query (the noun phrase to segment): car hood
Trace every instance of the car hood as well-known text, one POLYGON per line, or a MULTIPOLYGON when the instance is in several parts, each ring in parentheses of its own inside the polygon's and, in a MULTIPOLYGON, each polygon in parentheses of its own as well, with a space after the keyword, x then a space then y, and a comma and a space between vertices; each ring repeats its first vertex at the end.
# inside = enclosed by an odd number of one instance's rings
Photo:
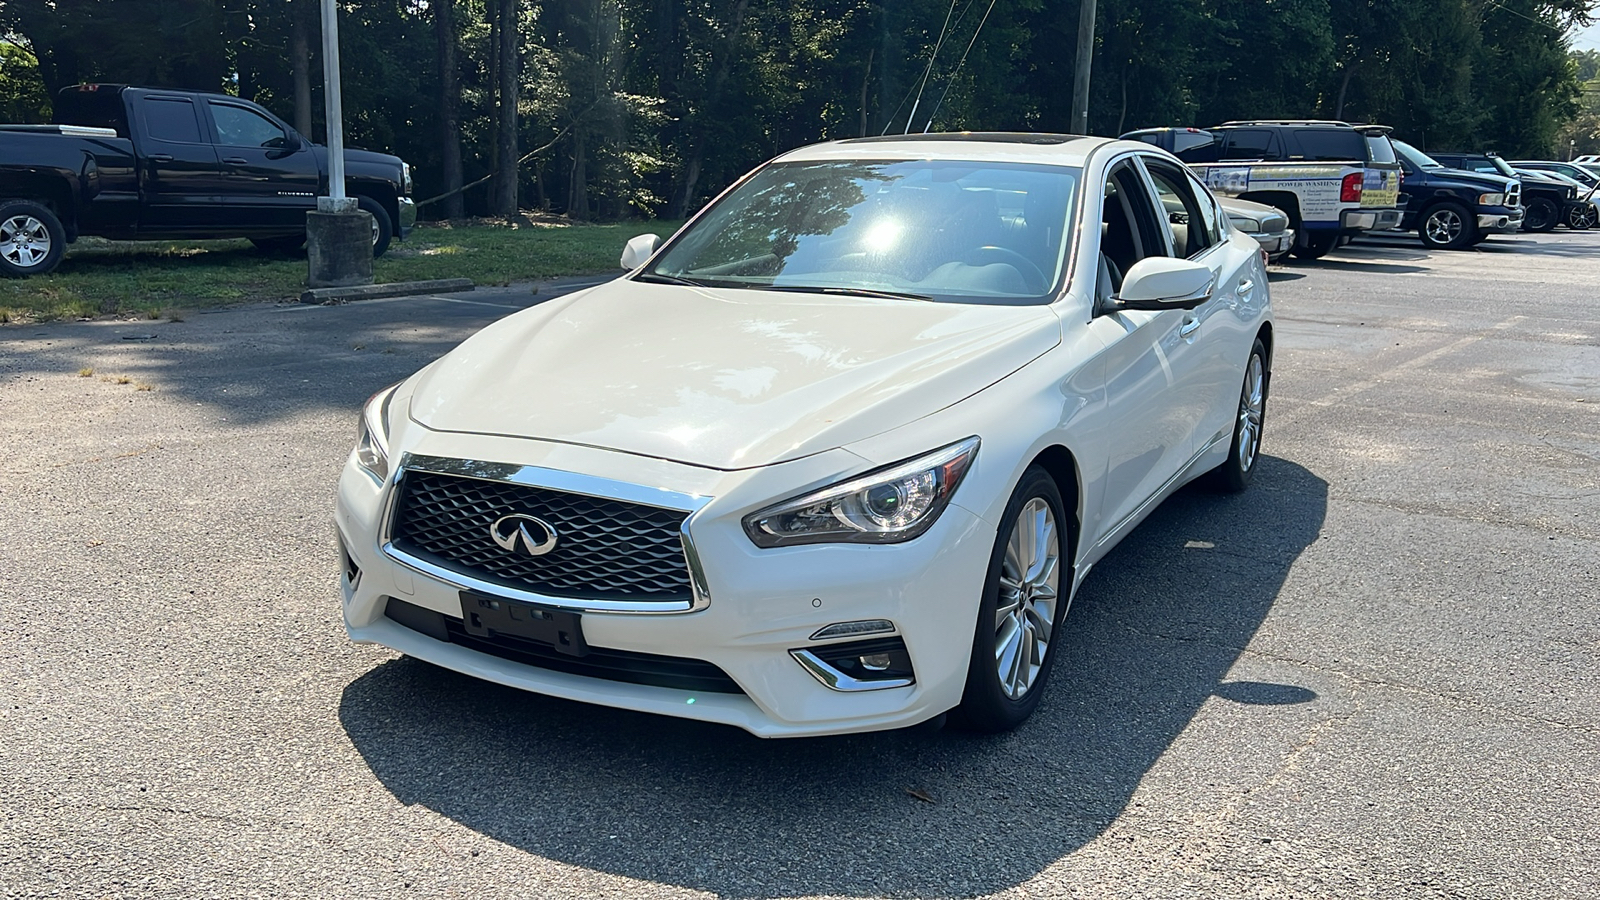
POLYGON ((1429 170, 1431 174, 1440 177, 1470 185, 1483 187, 1493 192, 1506 192, 1512 185, 1517 184, 1517 180, 1504 176, 1447 168, 1429 170))
POLYGON ((870 437, 944 408, 1004 378, 1060 342, 1060 321, 1048 306, 1011 307, 655 285, 622 279, 516 313, 479 332, 425 371, 412 391, 411 418, 432 430, 516 436, 594 446, 720 469, 746 468, 794 459, 870 437))

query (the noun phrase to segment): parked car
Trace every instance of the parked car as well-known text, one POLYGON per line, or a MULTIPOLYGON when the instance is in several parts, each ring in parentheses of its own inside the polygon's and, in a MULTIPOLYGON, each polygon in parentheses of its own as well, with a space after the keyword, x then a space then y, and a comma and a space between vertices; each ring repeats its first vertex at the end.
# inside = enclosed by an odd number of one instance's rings
POLYGON ((1405 171, 1401 181, 1401 194, 1405 201, 1401 230, 1417 231, 1425 246, 1437 249, 1463 249, 1479 243, 1490 235, 1516 233, 1521 227, 1525 214, 1521 204, 1521 183, 1515 178, 1448 168, 1405 142, 1393 140, 1393 147, 1405 171))
MULTIPOLYGON (((1600 188, 1600 172, 1596 172, 1592 166, 1585 164, 1576 164, 1553 161, 1527 160, 1511 161, 1512 166, 1521 170, 1530 170, 1571 179, 1593 191, 1600 188)), ((1575 229, 1587 229, 1600 223, 1600 213, 1596 212, 1595 205, 1592 201, 1588 206, 1570 212, 1566 224, 1575 229)), ((1591 193, 1589 200, 1595 199, 1591 193)))
MULTIPOLYGON (((219 94, 89 84, 66 89, 56 96, 54 126, 0 125, 0 272, 17 277, 48 273, 58 265, 68 244, 85 234, 121 240, 223 238, 245 237, 266 248, 295 248, 304 243, 305 214, 327 190, 327 153, 255 103, 219 94)), ((345 152, 346 190, 373 219, 373 254, 381 256, 394 236, 405 238, 415 221, 409 166, 395 156, 352 149, 345 152)))
POLYGON ((1525 213, 1522 229, 1529 232, 1548 232, 1557 226, 1582 217, 1582 210, 1592 209, 1587 192, 1573 183, 1551 173, 1515 169, 1495 153, 1448 153, 1432 152, 1428 156, 1445 166, 1466 171, 1516 178, 1522 186, 1522 203, 1525 213))
POLYGON ((1400 170, 1382 126, 1353 126, 1343 122, 1318 120, 1231 121, 1208 129, 1154 128, 1130 132, 1122 137, 1151 143, 1173 153, 1197 171, 1216 194, 1268 204, 1286 212, 1297 237, 1293 255, 1309 259, 1324 256, 1345 237, 1376 229, 1391 229, 1399 225, 1401 215, 1397 203, 1400 170))
POLYGON ((1289 255, 1294 246, 1295 229, 1290 228, 1288 215, 1275 207, 1237 198, 1225 198, 1218 201, 1233 226, 1255 238, 1269 258, 1270 263, 1277 264, 1289 255))
POLYGON ((1178 486, 1206 473, 1224 489, 1243 490, 1257 469, 1274 345, 1268 282, 1257 242, 1229 226, 1211 194, 1172 156, 1144 144, 1068 135, 940 134, 855 139, 792 150, 737 182, 666 242, 641 234, 622 253, 628 276, 506 316, 364 406, 360 438, 339 481, 336 521, 343 556, 342 609, 349 636, 503 685, 600 704, 730 724, 767 737, 832 734, 909 726, 945 713, 972 730, 1011 729, 1031 714, 1061 653, 1066 610, 1087 571, 1178 486), (1180 201, 1186 222, 1162 214, 1167 197, 1180 201))

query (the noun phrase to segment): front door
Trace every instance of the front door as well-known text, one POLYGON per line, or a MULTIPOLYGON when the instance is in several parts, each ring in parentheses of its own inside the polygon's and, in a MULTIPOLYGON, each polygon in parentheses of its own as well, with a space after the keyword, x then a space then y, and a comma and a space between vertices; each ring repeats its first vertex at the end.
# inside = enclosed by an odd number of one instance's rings
POLYGON ((310 145, 299 139, 284 125, 243 104, 214 100, 208 102, 211 130, 227 187, 226 203, 236 211, 240 227, 261 230, 295 230, 305 227, 305 213, 314 208, 321 174, 310 145))

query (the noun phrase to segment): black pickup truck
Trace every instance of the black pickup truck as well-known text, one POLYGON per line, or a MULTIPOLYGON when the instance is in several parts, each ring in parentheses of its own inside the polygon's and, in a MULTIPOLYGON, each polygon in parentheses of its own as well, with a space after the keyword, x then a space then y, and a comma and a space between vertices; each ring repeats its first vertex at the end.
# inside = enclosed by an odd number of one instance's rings
MULTIPOLYGON (((295 249, 305 241, 305 215, 327 191, 327 152, 255 103, 225 95, 111 85, 82 85, 62 90, 55 103, 55 125, 0 125, 0 273, 19 277, 46 273, 58 266, 67 244, 86 234, 120 240, 248 238, 265 249, 295 249)), ((352 149, 345 150, 346 190, 373 219, 374 256, 383 254, 393 237, 405 238, 415 221, 409 167, 396 156, 352 149)))
POLYGON ((1491 234, 1512 234, 1520 230, 1526 213, 1521 204, 1521 183, 1515 178, 1448 168, 1402 141, 1391 142, 1403 167, 1400 194, 1405 203, 1400 231, 1417 231, 1424 245, 1432 249, 1465 249, 1483 241, 1491 234))
POLYGON ((1548 232, 1560 224, 1575 220, 1584 207, 1588 207, 1588 191, 1581 198, 1578 187, 1546 173, 1517 170, 1495 153, 1443 152, 1430 151, 1428 155, 1436 161, 1450 168, 1486 174, 1496 174, 1516 179, 1522 184, 1522 202, 1525 212, 1522 228, 1527 232, 1548 232))

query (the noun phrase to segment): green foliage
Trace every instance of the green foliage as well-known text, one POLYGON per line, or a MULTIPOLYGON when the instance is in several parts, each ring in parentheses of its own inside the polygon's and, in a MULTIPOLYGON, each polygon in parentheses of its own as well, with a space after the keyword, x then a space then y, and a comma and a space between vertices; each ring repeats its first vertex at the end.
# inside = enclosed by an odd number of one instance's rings
MULTIPOLYGON (((1068 130, 1079 3, 1041 0, 519 0, 513 23, 519 51, 518 152, 533 154, 520 166, 520 205, 586 219, 661 213, 686 214, 762 160, 808 142, 906 130, 1068 130)), ((1398 135, 1425 147, 1550 155, 1575 140, 1590 150, 1600 138, 1600 111, 1580 86, 1600 79, 1600 53, 1568 55, 1567 31, 1589 21, 1600 0, 1100 0, 1089 128, 1104 135, 1154 125, 1203 125, 1244 117, 1334 117, 1393 125, 1398 135)), ((77 81, 122 81, 230 91, 261 102, 292 123, 301 111, 319 138, 322 107, 316 0, 6 0, 0 7, 0 31, 15 39, 0 55, 0 110, 13 122, 46 118, 49 92, 77 81), (310 110, 298 111, 291 55, 297 36, 310 44, 310 110)), ((420 198, 444 191, 439 53, 434 20, 438 0, 340 0, 347 140, 353 144, 397 153, 413 164, 420 198)), ((496 170, 496 14, 503 0, 453 0, 463 181, 470 183, 496 170)), ((464 194, 469 214, 490 209, 487 183, 464 194)))

